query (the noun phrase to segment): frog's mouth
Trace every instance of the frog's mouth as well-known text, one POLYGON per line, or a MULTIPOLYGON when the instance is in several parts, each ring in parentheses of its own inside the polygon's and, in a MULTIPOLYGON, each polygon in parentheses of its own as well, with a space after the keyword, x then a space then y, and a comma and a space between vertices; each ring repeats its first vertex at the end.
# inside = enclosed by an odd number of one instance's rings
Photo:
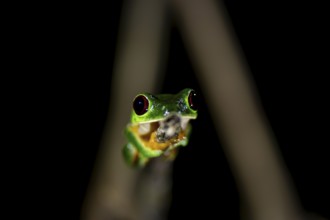
POLYGON ((186 139, 188 126, 188 123, 191 118, 187 117, 183 117, 179 115, 174 113, 175 114, 171 114, 164 119, 145 123, 138 124, 133 126, 132 129, 137 137, 142 141, 143 141, 145 146, 147 146, 152 149, 158 149, 162 150, 175 145, 181 141, 186 139))

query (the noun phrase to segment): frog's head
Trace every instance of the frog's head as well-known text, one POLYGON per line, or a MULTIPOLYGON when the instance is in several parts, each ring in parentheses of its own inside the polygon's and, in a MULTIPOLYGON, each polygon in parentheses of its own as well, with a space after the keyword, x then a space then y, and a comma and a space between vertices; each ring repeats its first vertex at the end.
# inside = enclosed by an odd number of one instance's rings
POLYGON ((139 125, 140 129, 141 134, 151 132, 152 127, 159 130, 158 128, 163 126, 166 130, 168 126, 176 126, 181 130, 185 130, 188 123, 190 119, 197 119, 197 96, 196 92, 192 89, 185 89, 174 95, 170 94, 153 95, 148 93, 144 93, 138 94, 135 98, 133 102, 133 108, 131 117, 131 121, 133 125, 139 125), (159 125, 155 128, 155 126, 149 126, 157 124, 159 125))

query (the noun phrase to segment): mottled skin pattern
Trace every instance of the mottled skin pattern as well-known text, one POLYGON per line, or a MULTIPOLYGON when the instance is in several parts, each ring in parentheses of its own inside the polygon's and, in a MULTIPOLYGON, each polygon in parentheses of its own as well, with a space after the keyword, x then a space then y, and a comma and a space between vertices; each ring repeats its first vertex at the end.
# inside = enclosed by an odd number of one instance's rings
POLYGON ((135 103, 137 98, 147 101, 141 103, 147 103, 144 108, 143 114, 135 109, 134 105, 131 115, 131 122, 125 127, 125 135, 128 141, 128 143, 124 146, 123 151, 124 158, 129 165, 142 167, 152 158, 162 156, 168 159, 174 159, 177 152, 177 147, 187 145, 191 130, 191 126, 188 120, 197 118, 197 109, 193 102, 196 95, 193 89, 184 89, 176 94, 166 94, 154 95, 147 93, 138 94, 134 100, 135 103), (145 134, 139 130, 141 124, 147 125, 147 128, 150 124, 150 129, 145 134))

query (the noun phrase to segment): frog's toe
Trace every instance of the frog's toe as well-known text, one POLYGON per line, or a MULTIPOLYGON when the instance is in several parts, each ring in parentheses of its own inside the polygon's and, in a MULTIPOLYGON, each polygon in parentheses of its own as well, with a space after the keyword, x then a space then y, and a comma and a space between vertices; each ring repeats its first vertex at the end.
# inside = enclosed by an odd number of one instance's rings
POLYGON ((130 166, 135 167, 141 167, 145 165, 147 163, 148 159, 142 156, 137 150, 134 145, 133 145, 129 143, 128 144, 127 143, 123 149, 123 155, 125 160, 130 166))

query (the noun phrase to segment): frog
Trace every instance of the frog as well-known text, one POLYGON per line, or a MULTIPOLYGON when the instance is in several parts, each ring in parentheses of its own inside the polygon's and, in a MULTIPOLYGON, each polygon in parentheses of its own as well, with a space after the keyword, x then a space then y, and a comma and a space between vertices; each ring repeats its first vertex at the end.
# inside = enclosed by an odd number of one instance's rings
POLYGON ((190 121, 197 119, 198 111, 198 94, 194 89, 186 88, 175 94, 162 94, 154 95, 150 93, 143 93, 137 94, 133 100, 130 121, 125 128, 125 132, 124 133, 127 140, 127 144, 125 144, 122 151, 124 159, 129 166, 134 167, 144 167, 152 159, 161 157, 162 159, 173 161, 176 157, 178 152, 178 148, 187 146, 188 144, 192 128, 190 121))

